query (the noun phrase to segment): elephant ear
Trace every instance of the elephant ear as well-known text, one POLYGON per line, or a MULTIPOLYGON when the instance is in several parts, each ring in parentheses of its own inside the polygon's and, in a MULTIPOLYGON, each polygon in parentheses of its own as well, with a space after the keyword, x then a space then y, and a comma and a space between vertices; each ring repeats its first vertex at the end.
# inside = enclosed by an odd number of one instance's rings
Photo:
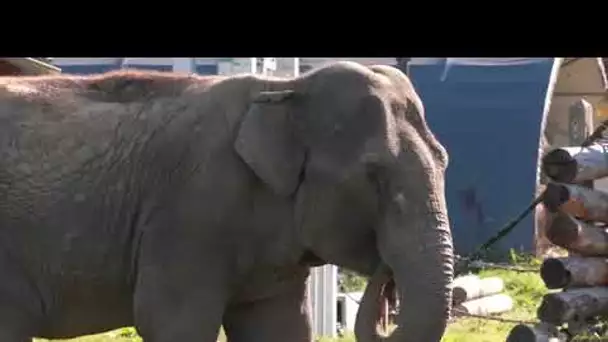
POLYGON ((305 148, 298 140, 295 133, 293 121, 293 114, 295 106, 294 99, 295 95, 294 91, 287 91, 262 92, 254 98, 240 126, 234 146, 240 156, 261 180, 269 186, 278 194, 288 196, 295 192, 299 184, 301 170, 303 166, 305 157, 305 148))

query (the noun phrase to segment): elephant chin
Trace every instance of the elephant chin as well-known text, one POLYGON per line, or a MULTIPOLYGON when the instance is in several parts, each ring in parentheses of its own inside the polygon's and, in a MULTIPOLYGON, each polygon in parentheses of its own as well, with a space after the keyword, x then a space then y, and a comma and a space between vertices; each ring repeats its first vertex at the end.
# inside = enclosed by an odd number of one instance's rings
POLYGON ((400 333, 398 328, 389 336, 380 331, 378 323, 379 319, 379 315, 382 303, 382 294, 383 288, 392 278, 392 272, 386 264, 381 264, 375 272, 367 284, 356 318, 355 329, 355 334, 358 341, 370 342, 398 340, 400 333))

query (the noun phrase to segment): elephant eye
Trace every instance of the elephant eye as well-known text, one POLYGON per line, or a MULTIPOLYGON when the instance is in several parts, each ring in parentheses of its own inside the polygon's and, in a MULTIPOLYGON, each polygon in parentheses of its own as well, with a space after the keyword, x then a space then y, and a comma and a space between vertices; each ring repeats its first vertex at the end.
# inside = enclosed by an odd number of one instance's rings
POLYGON ((367 163, 366 166, 366 176, 368 180, 375 188, 377 194, 382 195, 387 190, 388 184, 386 177, 386 171, 384 167, 376 163, 367 163))

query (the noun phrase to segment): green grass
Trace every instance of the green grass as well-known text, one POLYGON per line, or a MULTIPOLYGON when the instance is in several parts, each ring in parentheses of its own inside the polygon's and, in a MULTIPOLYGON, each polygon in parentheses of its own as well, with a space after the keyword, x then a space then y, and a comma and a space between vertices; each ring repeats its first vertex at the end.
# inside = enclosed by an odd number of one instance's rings
MULTIPOLYGON (((489 270, 480 272, 480 277, 495 276, 501 277, 505 282, 506 291, 514 300, 514 309, 498 317, 519 320, 523 320, 534 321, 537 309, 543 295, 548 292, 537 273, 519 273, 500 270, 489 270)), ((451 324, 442 342, 467 342, 471 341, 480 342, 486 342, 505 341, 508 334, 515 324, 468 318, 462 318, 451 324)))
MULTIPOLYGON (((479 273, 480 277, 499 276, 505 281, 506 292, 514 299, 514 310, 499 317, 526 320, 534 320, 537 308, 540 303, 542 297, 547 291, 537 273, 520 273, 501 270, 486 270, 479 273)), ((442 342, 495 342, 505 341, 507 335, 514 324, 466 318, 461 318, 450 325, 442 342)), ((69 340, 71 342, 141 342, 140 338, 135 334, 134 330, 126 328, 108 333, 69 340)), ((321 338, 318 342, 354 342, 355 338, 351 335, 340 339, 329 339, 321 338)), ((39 339, 35 342, 47 341, 39 339)), ((220 336, 221 341, 225 340, 220 336)))
MULTIPOLYGON (((514 300, 514 310, 499 316, 498 317, 520 320, 534 321, 537 308, 543 296, 547 291, 542 281, 537 273, 520 273, 501 270, 486 270, 479 273, 479 277, 485 277, 496 276, 502 278, 505 283, 505 292, 509 294, 514 300)), ((505 341, 508 334, 515 324, 468 318, 461 318, 450 325, 442 342, 500 342, 505 341)), ((339 339, 321 339, 320 342, 356 342, 352 335, 339 339)), ((526 265, 531 265, 528 261, 526 265)), ((537 262, 532 262, 532 264, 537 264, 537 262)))

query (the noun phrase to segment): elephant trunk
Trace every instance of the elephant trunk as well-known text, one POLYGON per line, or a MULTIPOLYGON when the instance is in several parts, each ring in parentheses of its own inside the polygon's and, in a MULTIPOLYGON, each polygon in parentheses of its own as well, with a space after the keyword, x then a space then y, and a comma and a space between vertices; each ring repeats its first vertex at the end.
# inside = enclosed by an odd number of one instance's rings
POLYGON ((396 201, 397 205, 389 216, 384 232, 379 237, 379 249, 386 265, 381 265, 371 279, 365 291, 357 317, 355 331, 358 341, 373 342, 371 341, 402 342, 414 341, 439 342, 444 334, 450 315, 452 292, 450 286, 453 276, 453 250, 451 234, 444 200, 439 201, 431 199, 422 206, 418 206, 413 202, 396 201), (380 295, 383 287, 393 274, 400 299, 400 310, 397 320, 397 327, 390 336, 383 336, 377 332, 377 320, 380 309, 380 295))

